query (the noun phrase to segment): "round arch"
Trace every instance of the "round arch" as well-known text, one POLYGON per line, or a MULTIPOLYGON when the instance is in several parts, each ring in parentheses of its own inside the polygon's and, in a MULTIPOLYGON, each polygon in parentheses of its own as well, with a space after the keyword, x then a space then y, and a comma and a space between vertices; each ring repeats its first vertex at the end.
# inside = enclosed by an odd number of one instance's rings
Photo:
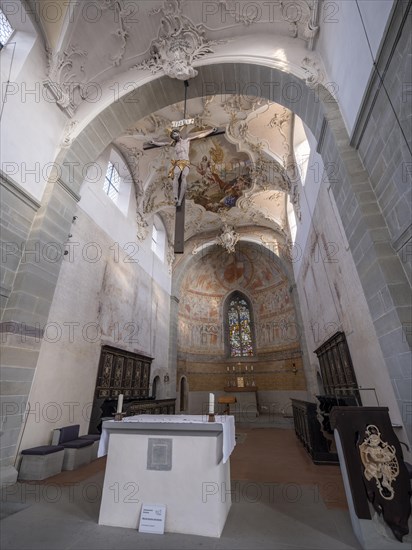
MULTIPOLYGON (((182 279, 187 270, 196 263, 202 261, 204 255, 211 251, 212 248, 219 246, 213 242, 206 242, 202 249, 201 253, 193 255, 191 254, 185 255, 176 266, 173 274, 172 285, 172 294, 178 298, 180 293, 180 288, 182 283, 182 279)), ((292 266, 289 256, 286 254, 281 257, 276 254, 268 247, 263 244, 258 243, 250 237, 243 237, 238 242, 255 244, 268 258, 272 260, 279 269, 286 274, 291 285, 294 285, 294 278, 292 266)))
MULTIPOLYGON (((191 81, 188 99, 220 94, 247 94, 264 98, 286 107, 299 116, 312 133, 317 143, 317 152, 321 155, 325 169, 324 179, 330 186, 355 265, 362 286, 377 336, 381 334, 381 323, 375 313, 374 297, 370 290, 370 280, 379 281, 381 290, 385 289, 393 300, 393 313, 397 331, 404 334, 402 306, 396 298, 393 282, 407 284, 407 279, 398 256, 395 252, 388 254, 388 247, 379 247, 380 242, 390 242, 386 222, 377 204, 373 202, 373 215, 369 214, 371 204, 365 196, 373 193, 369 177, 356 150, 350 144, 348 133, 337 103, 327 89, 321 83, 311 88, 301 79, 278 68, 259 65, 257 59, 246 63, 219 63, 199 66, 197 77, 191 81), (368 261, 360 244, 361 239, 368 244, 368 261), (389 273, 387 267, 389 258, 396 263, 396 268, 389 273)), ((55 160, 56 173, 51 174, 50 186, 61 187, 76 200, 85 176, 85 168, 99 156, 110 143, 125 132, 131 121, 143 118, 151 113, 182 100, 182 82, 163 76, 142 85, 120 99, 112 102, 89 122, 67 149, 61 149, 55 160)), ((390 339, 379 337, 379 342, 384 358, 392 354, 390 339)), ((405 337, 401 346, 405 352, 409 352, 408 342, 405 337)), ((388 369, 392 372, 392 365, 388 362, 388 369)))
MULTIPOLYGON (((198 76, 190 81, 188 92, 188 99, 212 95, 238 94, 264 98, 280 104, 297 114, 310 129, 317 141, 321 135, 325 114, 330 120, 339 118, 344 129, 337 104, 329 92, 321 84, 312 89, 302 80, 291 74, 283 72, 276 68, 249 63, 219 63, 211 65, 205 65, 198 68, 198 76)), ((114 101, 91 120, 75 139, 68 149, 62 149, 56 159, 56 164, 59 168, 59 177, 77 194, 84 179, 84 166, 96 159, 110 143, 124 133, 131 121, 143 118, 151 113, 182 100, 182 82, 163 76, 142 85, 120 99, 114 101)))

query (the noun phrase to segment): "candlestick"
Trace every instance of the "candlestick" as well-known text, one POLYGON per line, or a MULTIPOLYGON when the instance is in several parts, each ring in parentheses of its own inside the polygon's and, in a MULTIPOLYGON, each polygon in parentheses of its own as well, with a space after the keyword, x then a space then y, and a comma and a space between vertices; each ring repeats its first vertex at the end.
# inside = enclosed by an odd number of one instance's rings
POLYGON ((122 413, 123 401, 124 394, 119 394, 118 398, 117 407, 117 413, 122 413))
POLYGON ((214 414, 214 403, 215 397, 213 393, 209 393, 209 414, 214 414))

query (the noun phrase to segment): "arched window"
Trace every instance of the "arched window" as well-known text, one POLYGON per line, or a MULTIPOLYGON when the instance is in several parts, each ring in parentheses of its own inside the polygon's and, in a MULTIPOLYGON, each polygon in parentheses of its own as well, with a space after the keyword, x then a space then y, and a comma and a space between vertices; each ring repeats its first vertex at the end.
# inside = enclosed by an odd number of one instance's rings
POLYGON ((4 12, 0 9, 0 49, 4 48, 3 47, 7 42, 11 36, 13 34, 14 30, 4 12))
POLYGON ((254 340, 252 326, 252 319, 250 306, 246 298, 241 294, 237 292, 229 298, 227 310, 228 341, 229 347, 230 357, 246 357, 254 355, 254 340))
POLYGON ((166 240, 166 233, 165 228, 163 222, 159 216, 155 214, 152 229, 152 238, 151 247, 152 251, 156 254, 163 263, 165 258, 166 240))
POLYGON ((120 176, 118 171, 114 164, 110 161, 109 161, 106 173, 104 184, 104 191, 113 201, 116 205, 119 194, 120 182, 120 176))

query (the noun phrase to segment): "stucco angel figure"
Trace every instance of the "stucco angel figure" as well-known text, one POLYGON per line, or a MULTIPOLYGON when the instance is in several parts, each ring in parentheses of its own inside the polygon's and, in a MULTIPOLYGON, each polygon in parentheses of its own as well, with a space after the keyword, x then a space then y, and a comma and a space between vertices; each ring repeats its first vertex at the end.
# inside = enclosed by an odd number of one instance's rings
POLYGON ((155 140, 151 140, 151 144, 158 146, 169 145, 174 145, 174 157, 168 174, 169 178, 173 179, 173 194, 176 206, 180 206, 186 191, 187 185, 187 177, 190 171, 189 167, 190 165, 189 156, 190 142, 193 140, 205 137, 216 131, 216 128, 206 130, 197 132, 189 133, 182 137, 180 130, 175 128, 171 131, 170 136, 172 143, 168 142, 160 142, 155 140), (180 183, 180 192, 179 189, 179 181, 180 183))

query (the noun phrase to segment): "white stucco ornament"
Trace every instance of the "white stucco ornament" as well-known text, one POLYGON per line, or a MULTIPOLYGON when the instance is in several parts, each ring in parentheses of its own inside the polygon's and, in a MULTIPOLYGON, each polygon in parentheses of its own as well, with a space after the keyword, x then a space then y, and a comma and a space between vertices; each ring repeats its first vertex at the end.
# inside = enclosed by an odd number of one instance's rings
POLYGON ((235 253, 235 247, 240 237, 238 233, 234 231, 234 227, 229 225, 225 223, 223 226, 221 234, 217 238, 215 242, 226 249, 228 253, 235 253))
POLYGON ((56 103, 59 107, 67 116, 72 117, 76 109, 76 98, 84 99, 83 88, 83 84, 86 80, 86 75, 84 65, 85 60, 87 56, 87 52, 76 45, 71 44, 64 50, 60 52, 53 52, 47 49, 48 65, 48 73, 47 78, 43 80, 43 84, 48 91, 49 97, 54 99, 56 103))
POLYGON ((392 486, 399 474, 399 464, 396 455, 396 451, 395 447, 382 440, 380 430, 374 425, 368 425, 365 431, 366 436, 363 442, 359 446, 360 455, 364 470, 363 474, 368 481, 374 479, 380 494, 385 500, 392 500, 395 495, 395 491, 392 486))
POLYGON ((193 62, 213 52, 212 46, 225 42, 207 40, 204 27, 200 24, 196 25, 187 17, 183 15, 180 0, 168 0, 163 7, 152 11, 151 16, 161 12, 163 16, 157 38, 152 41, 149 52, 151 57, 134 66, 135 69, 148 69, 154 74, 162 70, 169 77, 181 80, 187 80, 194 77, 199 73, 193 67, 193 62))

